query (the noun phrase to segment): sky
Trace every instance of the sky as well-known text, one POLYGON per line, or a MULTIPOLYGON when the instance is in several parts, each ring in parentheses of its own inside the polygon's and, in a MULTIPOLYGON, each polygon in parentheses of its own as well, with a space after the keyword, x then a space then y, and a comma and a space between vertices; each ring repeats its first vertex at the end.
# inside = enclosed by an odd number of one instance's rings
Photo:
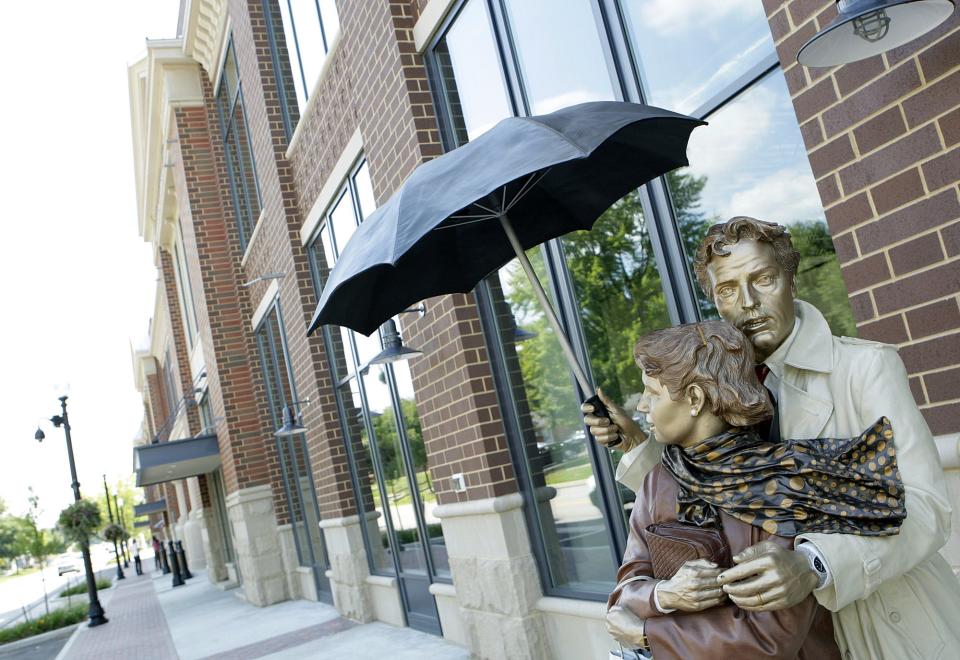
POLYGON ((175 37, 179 0, 102 0, 93 4, 56 0, 52 3, 12 2, 0 4, 0 24, 20 27, 6 30, 0 46, 3 61, 0 136, 4 157, 0 163, 0 196, 5 201, 3 237, 0 241, 0 297, 3 301, 0 344, 0 494, 13 514, 25 513, 29 486, 39 495, 42 525, 53 525, 61 509, 73 501, 63 429, 54 428, 48 417, 60 413, 58 395, 67 394, 75 457, 82 494, 93 497, 102 491, 102 473, 110 482, 130 478, 132 471, 132 441, 139 431, 143 412, 141 399, 134 387, 130 345, 143 345, 153 307, 157 275, 150 247, 139 237, 126 74, 128 64, 145 54, 145 38, 175 37), (47 436, 43 443, 33 440, 38 424, 47 436))

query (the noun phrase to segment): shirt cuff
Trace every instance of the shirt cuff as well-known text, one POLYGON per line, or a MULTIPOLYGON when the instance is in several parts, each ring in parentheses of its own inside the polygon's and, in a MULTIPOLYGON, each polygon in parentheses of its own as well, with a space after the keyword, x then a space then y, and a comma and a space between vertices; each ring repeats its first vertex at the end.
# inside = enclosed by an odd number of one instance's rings
POLYGON ((823 556, 812 542, 807 541, 799 543, 794 550, 805 555, 812 570, 814 571, 818 578, 817 590, 830 586, 833 582, 833 578, 829 566, 823 556))
POLYGON ((672 613, 676 611, 675 609, 669 609, 662 606, 659 600, 658 592, 660 587, 663 583, 663 581, 659 581, 654 588, 654 603, 656 608, 659 612, 663 614, 667 614, 672 613))

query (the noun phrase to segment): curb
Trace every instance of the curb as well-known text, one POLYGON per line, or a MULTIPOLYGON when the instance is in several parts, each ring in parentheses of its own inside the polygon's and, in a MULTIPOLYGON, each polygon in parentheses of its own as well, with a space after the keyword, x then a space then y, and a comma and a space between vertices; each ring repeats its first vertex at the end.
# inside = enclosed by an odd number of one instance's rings
POLYGON ((13 651, 50 640, 68 636, 73 634, 78 627, 85 625, 85 621, 80 623, 68 625, 57 629, 11 642, 0 645, 0 652, 4 652, 13 651))

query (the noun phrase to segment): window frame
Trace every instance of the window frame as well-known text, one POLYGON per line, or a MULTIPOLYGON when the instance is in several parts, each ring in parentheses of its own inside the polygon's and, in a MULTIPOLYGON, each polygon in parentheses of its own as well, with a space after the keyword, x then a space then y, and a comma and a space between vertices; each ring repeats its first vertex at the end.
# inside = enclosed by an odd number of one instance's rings
MULTIPOLYGON (((284 129, 288 142, 292 139, 307 107, 300 108, 296 92, 296 77, 298 73, 304 90, 304 106, 308 104, 318 80, 322 77, 323 64, 316 79, 308 83, 304 70, 295 20, 288 0, 261 0, 267 27, 268 40, 275 77, 278 87, 284 129), (293 43, 292 49, 284 28, 281 16, 278 25, 272 10, 275 6, 278 12, 283 12, 278 3, 287 3, 292 31, 293 43), (281 39, 291 65, 289 78, 281 73, 285 70, 282 64, 281 39), (296 117, 295 121, 291 105, 295 105, 296 117)), ((331 50, 341 27, 339 23, 339 11, 337 15, 338 25, 334 37, 328 37, 328 26, 324 25, 324 21, 318 0, 313 0, 317 13, 317 18, 323 43, 324 60, 330 56, 331 50)))
MULTIPOLYGON (((495 387, 518 483, 526 504, 524 514, 545 595, 601 601, 606 595, 554 584, 528 472, 530 463, 524 454, 522 437, 489 285, 486 279, 480 282, 475 291, 495 382, 495 387)), ((672 324, 688 323, 702 320, 694 280, 689 268, 666 177, 659 177, 639 188, 641 204, 672 324)), ((435 52, 468 1, 484 3, 508 98, 515 117, 531 114, 516 45, 509 24, 505 0, 456 0, 423 52, 445 152, 460 145, 450 117, 449 93, 435 52)), ((610 78, 615 81, 614 94, 620 100, 644 103, 642 74, 630 43, 629 29, 619 0, 586 0, 591 4, 610 78)), ((541 245, 547 273, 546 283, 556 302, 558 316, 589 379, 595 383, 585 334, 580 322, 574 286, 559 238, 541 245)), ((608 452, 589 441, 588 454, 603 505, 601 509, 610 537, 615 562, 618 566, 627 542, 627 526, 617 510, 620 506, 612 461, 608 452)), ((780 66, 775 49, 771 49, 760 60, 708 99, 693 115, 700 120, 709 117, 780 66)), ((579 394, 579 389, 571 373, 571 388, 579 394)))
MULTIPOLYGON (((373 542, 367 525, 361 523, 361 531, 370 575, 396 578, 400 589, 404 589, 399 560, 399 550, 396 546, 397 537, 393 522, 390 501, 380 457, 379 441, 372 423, 364 378, 366 365, 359 364, 359 353, 355 331, 348 330, 348 345, 344 346, 344 357, 347 362, 346 373, 341 374, 335 361, 328 357, 333 355, 333 326, 323 325, 321 330, 346 452, 356 508, 362 521, 369 512, 364 509, 362 490, 358 474, 357 461, 348 425, 342 391, 355 378, 361 405, 362 421, 368 440, 370 461, 379 494, 384 517, 393 568, 392 572, 381 568, 374 563, 373 542)), ((365 164, 369 169, 369 162, 362 152, 354 162, 340 187, 333 196, 306 244, 311 277, 318 299, 323 287, 316 251, 323 250, 321 234, 325 231, 337 259, 341 250, 332 227, 332 212, 347 194, 350 198, 357 227, 363 221, 356 176, 365 164)), ((401 400, 393 366, 385 363, 384 374, 389 392, 403 465, 403 477, 411 483, 417 483, 405 422, 402 418, 401 400)), ((430 539, 424 521, 418 520, 416 527, 422 545, 428 580, 452 585, 452 575, 438 575, 432 552, 429 547, 430 539)), ((419 490, 411 487, 410 495, 413 506, 423 508, 419 490)), ((382 336, 378 329, 377 336, 382 349, 382 336)))
MULTIPOLYGON (((298 400, 278 292, 254 329, 254 337, 260 362, 271 421, 276 430, 281 425, 283 408, 298 400), (286 372, 291 401, 277 401, 277 394, 285 400, 286 394, 282 386, 278 394, 273 387, 281 382, 280 359, 286 372), (276 383, 270 384, 267 372, 264 368, 267 364, 268 352, 276 383), (269 348, 277 345, 278 340, 281 351, 279 355, 269 348), (274 330, 271 320, 275 320, 277 337, 272 337, 274 330), (279 419, 276 411, 280 411, 279 419)), ((312 467, 309 461, 309 449, 305 432, 285 439, 274 436, 280 465, 280 470, 289 512, 299 566, 310 568, 314 575, 318 596, 322 599, 327 591, 320 582, 327 577, 315 574, 318 569, 324 571, 330 568, 325 536, 321 526, 316 532, 322 546, 320 558, 311 543, 305 551, 296 530, 297 521, 293 507, 294 499, 290 481, 291 474, 299 479, 302 467, 309 479, 309 492, 312 502, 308 503, 303 502, 302 489, 297 490, 297 501, 301 509, 300 520, 306 534, 310 535, 306 525, 311 524, 302 510, 305 504, 314 506, 318 523, 322 520, 312 467), (299 466, 293 445, 297 441, 302 453, 308 460, 306 466, 299 466), (287 452, 294 465, 292 473, 287 462, 287 452), (306 550, 309 550, 309 563, 305 563, 306 550), (287 447, 283 447, 284 441, 288 443, 287 447)))
MULTIPOLYGON (((219 119, 220 127, 219 139, 224 155, 241 250, 245 252, 254 234, 263 210, 263 202, 252 138, 248 123, 239 65, 232 34, 228 37, 220 67, 220 76, 214 96, 214 101, 219 119), (245 168, 242 163, 234 163, 230 147, 231 135, 236 141, 237 131, 236 113, 239 106, 244 129, 247 139, 247 150, 254 191, 251 197, 245 172, 239 172, 240 176, 236 170, 245 168), (236 88, 231 99, 225 99, 221 96, 227 88, 226 64, 232 58, 236 72, 236 88), (245 201, 244 208, 249 209, 249 219, 242 218, 240 200, 241 188, 245 201), (256 199, 257 217, 253 217, 251 199, 256 199)), ((242 155, 237 144, 237 155, 242 161, 242 155)))

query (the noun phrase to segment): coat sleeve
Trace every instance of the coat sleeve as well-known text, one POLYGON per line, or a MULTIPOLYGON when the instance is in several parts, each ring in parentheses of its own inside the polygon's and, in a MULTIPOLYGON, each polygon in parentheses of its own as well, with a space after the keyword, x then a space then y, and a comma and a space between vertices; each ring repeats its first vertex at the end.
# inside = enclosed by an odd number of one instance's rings
POLYGON ((647 473, 641 483, 629 523, 629 534, 622 564, 617 575, 617 584, 628 578, 638 576, 647 576, 647 580, 631 582, 622 590, 616 590, 608 597, 608 608, 618 603, 629 609, 640 618, 646 619, 663 615, 656 607, 654 597, 654 589, 659 580, 654 580, 649 550, 640 532, 653 522, 652 510, 656 494, 656 483, 658 479, 659 471, 655 470, 647 473))
POLYGON ((813 543, 827 562, 833 578, 832 584, 813 593, 818 601, 829 610, 836 611, 871 594, 885 581, 899 577, 938 552, 950 536, 951 510, 937 448, 928 427, 913 398, 903 363, 893 347, 877 346, 866 369, 852 369, 851 388, 861 388, 857 415, 864 429, 884 415, 891 420, 899 468, 905 489, 906 518, 897 536, 876 537, 815 533, 804 534, 796 537, 813 543))
POLYGON ((616 480, 633 491, 640 490, 645 477, 660 461, 663 449, 663 445, 651 437, 622 456, 617 466, 616 473, 616 480))

